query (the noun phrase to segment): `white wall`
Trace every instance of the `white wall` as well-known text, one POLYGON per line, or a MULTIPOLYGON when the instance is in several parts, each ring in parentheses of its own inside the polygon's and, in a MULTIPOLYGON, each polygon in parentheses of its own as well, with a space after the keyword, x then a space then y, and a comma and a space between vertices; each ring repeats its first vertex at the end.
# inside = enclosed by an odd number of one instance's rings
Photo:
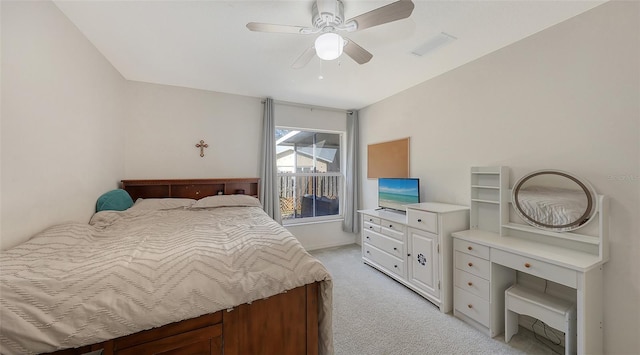
MULTIPOLYGON (((610 2, 576 17, 364 109, 360 111, 362 166, 362 171, 366 171, 366 148, 368 144, 411 136, 411 175, 421 178, 422 199, 470 205, 469 166, 504 165, 511 167, 511 183, 529 171, 546 168, 566 170, 590 181, 598 192, 611 197, 611 261, 605 265, 605 317, 604 322, 605 354, 637 353, 640 348, 640 314, 637 309, 640 302, 640 232, 639 216, 640 204, 640 5, 636 2, 610 2)), ((363 179, 363 208, 376 207, 376 180, 363 179)))
POLYGON ((122 179, 249 177, 258 177, 262 134, 262 105, 259 98, 250 97, 177 87, 129 81, 127 119, 125 126, 125 172, 122 179), (202 139, 208 146, 204 151, 205 156, 200 158, 200 150, 194 146, 202 139))
POLYGON ((33 234, 50 225, 70 220, 86 223, 95 211, 96 200, 102 193, 117 187, 117 182, 123 175, 123 141, 122 128, 125 106, 124 96, 125 80, 60 11, 52 2, 1 1, 2 59, 1 186, 1 213, 0 248, 5 249, 27 239, 33 234))

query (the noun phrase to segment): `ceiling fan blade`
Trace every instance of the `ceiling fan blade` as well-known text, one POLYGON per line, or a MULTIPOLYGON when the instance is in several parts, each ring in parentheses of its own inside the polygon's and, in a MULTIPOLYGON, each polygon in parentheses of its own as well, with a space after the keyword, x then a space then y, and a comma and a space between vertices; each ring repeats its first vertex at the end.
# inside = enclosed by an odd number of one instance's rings
POLYGON ((391 22, 406 18, 410 16, 415 6, 411 0, 400 0, 395 2, 360 15, 348 20, 347 23, 354 21, 358 24, 356 30, 361 30, 367 28, 372 27, 391 22))
POLYGON ((355 61, 359 64, 364 64, 368 62, 372 59, 373 55, 369 52, 351 40, 349 39, 344 47, 344 52, 355 61))
POLYGON ((282 25, 262 23, 250 22, 246 26, 249 30, 254 31, 261 32, 284 33, 299 34, 303 34, 303 30, 308 28, 300 26, 282 25))
POLYGON ((316 54, 315 49, 313 46, 305 50, 296 60, 292 65, 292 68, 296 69, 300 69, 307 65, 310 61, 315 55, 316 54))

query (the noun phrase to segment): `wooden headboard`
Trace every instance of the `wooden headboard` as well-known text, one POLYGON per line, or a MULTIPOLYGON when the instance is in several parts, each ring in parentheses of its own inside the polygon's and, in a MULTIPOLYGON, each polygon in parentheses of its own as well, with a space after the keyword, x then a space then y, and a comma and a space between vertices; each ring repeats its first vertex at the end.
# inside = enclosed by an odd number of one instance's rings
POLYGON ((234 194, 244 194, 259 197, 259 178, 229 178, 225 179, 174 179, 152 180, 122 180, 121 185, 122 189, 126 190, 134 201, 139 198, 187 198, 198 199, 212 195, 223 194, 227 195, 234 194))

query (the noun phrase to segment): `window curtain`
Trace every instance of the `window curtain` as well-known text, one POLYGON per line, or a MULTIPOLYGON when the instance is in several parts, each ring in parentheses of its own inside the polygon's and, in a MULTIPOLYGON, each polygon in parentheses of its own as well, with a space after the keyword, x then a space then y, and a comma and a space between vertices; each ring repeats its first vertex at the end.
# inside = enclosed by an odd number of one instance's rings
POLYGON ((346 184, 343 213, 344 213, 343 227, 343 231, 354 233, 359 233, 359 217, 357 212, 359 196, 359 182, 360 178, 359 169, 359 156, 358 152, 359 144, 359 128, 358 111, 354 111, 347 112, 347 136, 346 159, 345 184, 346 184))
POLYGON ((277 222, 281 224, 281 219, 277 175, 275 132, 274 103, 272 98, 267 98, 264 103, 263 122, 263 128, 262 151, 260 173, 260 199, 263 205, 263 208, 267 214, 277 222))

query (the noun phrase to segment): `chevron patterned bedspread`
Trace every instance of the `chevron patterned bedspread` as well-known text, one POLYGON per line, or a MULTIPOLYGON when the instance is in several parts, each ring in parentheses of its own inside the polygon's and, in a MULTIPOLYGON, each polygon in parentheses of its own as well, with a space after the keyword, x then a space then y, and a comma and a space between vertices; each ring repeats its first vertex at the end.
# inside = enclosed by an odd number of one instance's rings
POLYGON ((332 284, 330 274, 318 260, 308 254, 294 236, 274 221, 260 207, 224 207, 204 210, 185 210, 102 212, 96 213, 89 224, 65 224, 51 227, 24 243, 0 254, 0 354, 21 354, 46 352, 96 343, 170 323, 196 317, 274 295, 316 281, 321 281, 320 341, 322 353, 333 353, 331 321, 332 313, 332 284))

